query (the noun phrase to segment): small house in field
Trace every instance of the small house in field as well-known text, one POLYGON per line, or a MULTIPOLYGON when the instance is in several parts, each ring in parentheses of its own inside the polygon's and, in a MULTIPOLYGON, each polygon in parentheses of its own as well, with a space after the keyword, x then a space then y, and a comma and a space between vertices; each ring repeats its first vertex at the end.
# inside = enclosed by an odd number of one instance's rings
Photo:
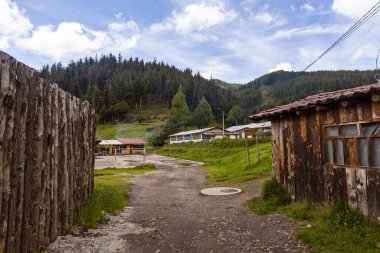
MULTIPOLYGON (((180 143, 191 142, 195 142, 208 141, 216 139, 220 139, 223 138, 223 131, 222 129, 212 127, 210 128, 200 129, 181 132, 174 134, 170 135, 170 144, 180 143)), ((224 133, 225 137, 235 133, 228 133, 226 130, 224 133)))
POLYGON ((340 200, 346 202, 353 208, 358 209, 372 220, 380 222, 380 83, 348 89, 318 94, 250 116, 250 120, 259 120, 266 119, 272 121, 273 151, 273 172, 278 181, 285 187, 295 201, 307 200, 311 202, 321 203, 340 200))
POLYGON ((122 144, 121 149, 121 154, 125 154, 129 155, 134 154, 144 154, 145 152, 145 146, 146 142, 142 139, 138 138, 118 138, 120 139, 116 139, 122 144))
POLYGON ((123 144, 117 140, 101 140, 98 144, 98 153, 101 155, 112 155, 116 152, 115 151, 120 154, 122 147, 123 144))
POLYGON ((245 125, 239 125, 230 127, 226 129, 226 131, 235 133, 237 134, 229 137, 232 139, 240 139, 251 138, 257 135, 260 136, 270 136, 271 134, 271 122, 264 122, 260 123, 253 123, 245 125))

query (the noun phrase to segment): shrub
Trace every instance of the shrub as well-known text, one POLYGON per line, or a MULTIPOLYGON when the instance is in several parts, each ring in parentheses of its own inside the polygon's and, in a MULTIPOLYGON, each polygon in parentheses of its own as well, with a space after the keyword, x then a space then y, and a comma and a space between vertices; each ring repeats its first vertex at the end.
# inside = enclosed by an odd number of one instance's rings
POLYGON ((247 203, 249 207, 253 212, 262 215, 272 213, 276 211, 279 207, 283 207, 291 202, 291 198, 290 194, 286 192, 286 191, 277 181, 274 177, 265 182, 262 189, 262 193, 260 197, 255 198, 247 203))

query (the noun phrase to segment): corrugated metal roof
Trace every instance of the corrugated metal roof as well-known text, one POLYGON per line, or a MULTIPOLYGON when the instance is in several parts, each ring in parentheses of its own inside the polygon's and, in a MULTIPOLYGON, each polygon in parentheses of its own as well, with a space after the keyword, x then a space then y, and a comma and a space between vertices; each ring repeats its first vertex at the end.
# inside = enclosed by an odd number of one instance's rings
POLYGON ((212 128, 197 129, 195 130, 185 131, 181 132, 170 135, 171 136, 175 136, 188 135, 202 133, 209 130, 214 129, 214 127, 210 127, 212 128))
POLYGON ((245 125, 240 125, 227 128, 226 131, 232 132, 237 131, 239 131, 245 129, 254 129, 267 127, 271 127, 271 122, 265 122, 261 123, 253 123, 245 125))
POLYGON ((101 145, 123 145, 122 143, 117 140, 103 140, 98 144, 101 145))
POLYGON ((119 138, 117 139, 120 143, 125 144, 131 144, 129 145, 137 144, 139 145, 147 143, 142 139, 138 138, 119 138))
POLYGON ((268 118, 278 116, 281 114, 293 112, 300 110, 311 108, 318 106, 330 104, 335 103, 342 101, 365 96, 370 95, 376 92, 380 91, 380 83, 376 83, 374 84, 366 85, 349 89, 340 90, 331 92, 322 93, 310 96, 307 97, 286 105, 282 105, 268 110, 263 111, 248 117, 252 120, 259 120, 264 118, 268 118))

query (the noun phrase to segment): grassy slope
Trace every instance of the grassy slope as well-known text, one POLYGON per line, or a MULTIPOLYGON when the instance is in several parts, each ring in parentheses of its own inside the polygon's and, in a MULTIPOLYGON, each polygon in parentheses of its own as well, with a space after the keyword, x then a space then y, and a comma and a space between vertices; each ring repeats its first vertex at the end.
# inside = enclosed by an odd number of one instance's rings
POLYGON ((150 128, 154 128, 163 125, 169 116, 169 110, 167 105, 161 104, 156 104, 140 110, 132 110, 126 117, 129 122, 136 122, 134 123, 108 124, 98 124, 96 131, 96 138, 99 139, 132 138, 141 138, 146 139, 151 133, 150 128))
POLYGON ((76 225, 79 225, 86 229, 89 228, 96 228, 98 224, 105 221, 105 213, 113 213, 122 210, 128 203, 128 196, 127 192, 131 184, 124 180, 131 177, 134 175, 143 173, 154 170, 155 166, 149 165, 145 166, 132 168, 110 168, 99 170, 95 170, 94 191, 93 195, 90 201, 81 207, 79 212, 74 221, 76 225))
POLYGON ((148 130, 148 129, 156 126, 158 125, 148 124, 116 124, 110 125, 112 124, 107 124, 105 125, 98 125, 96 131, 96 138, 99 139, 104 139, 127 138, 142 138, 146 139, 149 135, 150 134, 148 130))
POLYGON ((247 167, 245 141, 225 140, 216 140, 218 141, 196 143, 192 143, 168 145, 165 146, 158 151, 158 154, 163 155, 207 163, 203 166, 209 171, 209 178, 213 181, 224 181, 228 180, 233 181, 241 181, 253 178, 255 174, 271 171, 271 141, 260 143, 261 157, 259 163, 257 160, 257 152, 256 145, 251 142, 250 147, 251 167, 247 167))

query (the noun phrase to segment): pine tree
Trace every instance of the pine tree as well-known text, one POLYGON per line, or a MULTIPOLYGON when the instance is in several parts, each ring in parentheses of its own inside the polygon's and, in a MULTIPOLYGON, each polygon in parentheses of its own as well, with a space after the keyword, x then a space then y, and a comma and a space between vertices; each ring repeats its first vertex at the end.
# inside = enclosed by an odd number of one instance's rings
POLYGON ((170 116, 170 120, 173 124, 177 124, 183 126, 187 125, 190 117, 190 113, 186 100, 186 96, 183 90, 184 89, 181 85, 178 89, 177 93, 175 95, 172 100, 171 107, 170 116))
POLYGON ((210 104, 207 101, 203 96, 202 99, 200 101, 193 114, 193 123, 198 127, 207 127, 213 120, 213 116, 210 104))
POLYGON ((237 125, 238 120, 240 120, 242 116, 242 111, 240 107, 236 105, 232 107, 227 116, 226 122, 230 124, 236 123, 234 124, 237 125))

